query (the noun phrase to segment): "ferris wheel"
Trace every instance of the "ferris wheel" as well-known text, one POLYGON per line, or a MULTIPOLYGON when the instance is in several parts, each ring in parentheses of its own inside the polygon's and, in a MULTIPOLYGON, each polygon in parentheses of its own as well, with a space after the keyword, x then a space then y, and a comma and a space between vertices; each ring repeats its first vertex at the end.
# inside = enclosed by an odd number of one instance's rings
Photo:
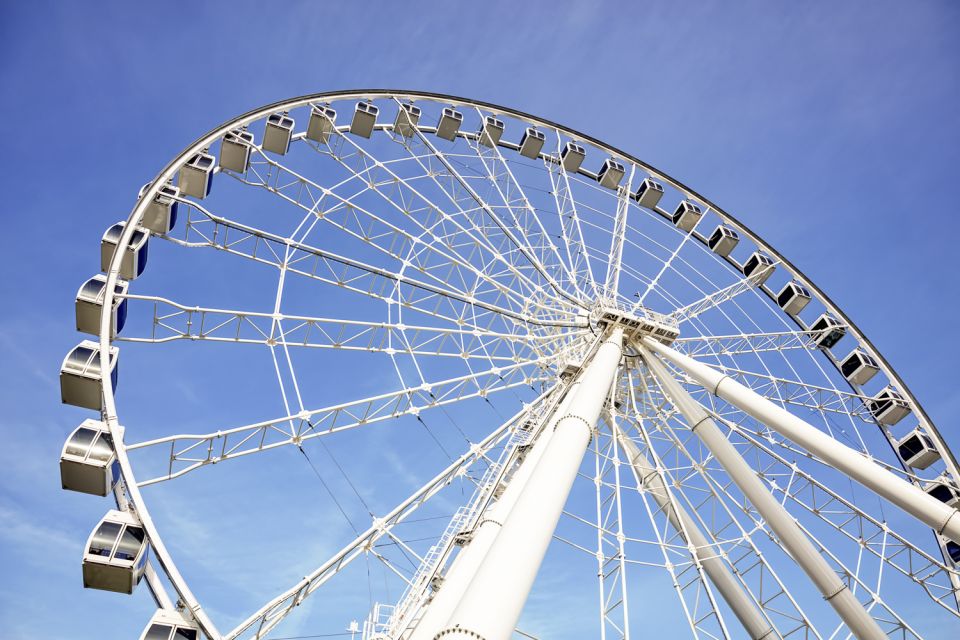
POLYGON ((77 329, 91 335, 68 354, 61 368, 62 401, 96 412, 67 438, 60 461, 63 488, 116 499, 89 537, 82 562, 84 587, 130 593, 143 581, 158 605, 141 639, 276 638, 305 609, 345 637, 416 640, 530 637, 642 638, 658 628, 698 638, 918 638, 960 625, 960 472, 953 454, 902 380, 849 318, 797 268, 731 215, 676 180, 623 151, 547 120, 480 101, 427 93, 368 90, 310 95, 269 105, 235 118, 196 140, 141 189, 132 213, 102 235, 100 271, 82 284, 76 299, 77 329), (256 557, 285 583, 249 609, 222 614, 228 585, 210 578, 228 564, 256 557), (245 523, 207 514, 206 530, 220 531, 202 554, 192 554, 183 515, 195 499, 238 491, 245 523), (254 546, 247 553, 212 562, 229 544, 254 546), (321 517, 306 515, 320 501, 329 507, 321 517), (316 545, 306 549, 297 535, 303 528, 316 545))

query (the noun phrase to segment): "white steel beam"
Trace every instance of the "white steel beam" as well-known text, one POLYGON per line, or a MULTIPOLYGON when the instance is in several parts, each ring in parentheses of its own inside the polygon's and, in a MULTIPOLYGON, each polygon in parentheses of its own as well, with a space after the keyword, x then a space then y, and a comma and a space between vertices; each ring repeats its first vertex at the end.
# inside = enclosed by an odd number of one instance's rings
POLYGON ((672 500, 665 482, 656 468, 631 439, 618 428, 616 435, 628 458, 638 483, 648 491, 670 522, 672 527, 683 536, 705 572, 752 639, 779 638, 779 634, 757 608, 753 601, 733 575, 717 551, 713 551, 711 543, 696 522, 682 505, 672 500))
POLYGON ((697 361, 646 337, 643 344, 674 364, 713 394, 730 403, 795 443, 926 524, 938 533, 960 544, 960 512, 926 493, 922 489, 899 477, 875 463, 861 453, 839 442, 830 436, 726 375, 701 362, 697 361))
POLYGON ((616 327, 597 351, 580 378, 580 384, 573 394, 566 412, 556 423, 549 442, 479 568, 444 628, 434 637, 446 640, 508 640, 512 635, 555 529, 608 395, 622 357, 623 331, 616 327))
POLYGON ((864 608, 850 589, 837 575, 806 535, 798 523, 769 491, 757 475, 719 428, 704 407, 695 401, 681 384, 675 380, 663 364, 643 346, 638 347, 651 373, 673 405, 680 411, 690 428, 706 446, 774 533, 784 548, 810 578, 827 602, 831 605, 853 634, 860 639, 880 640, 887 637, 877 623, 864 608))

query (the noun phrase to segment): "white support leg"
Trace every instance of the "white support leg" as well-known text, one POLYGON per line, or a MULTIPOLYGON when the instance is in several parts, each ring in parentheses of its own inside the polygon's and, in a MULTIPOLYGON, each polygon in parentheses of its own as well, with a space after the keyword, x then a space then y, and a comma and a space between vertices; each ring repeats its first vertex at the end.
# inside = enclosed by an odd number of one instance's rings
POLYGON ((580 384, 573 394, 567 412, 557 422, 549 442, 480 566, 444 628, 435 635, 438 640, 508 640, 512 635, 555 529, 606 400, 622 357, 623 331, 617 327, 598 349, 580 377, 580 384))
POLYGON ((759 610, 718 554, 710 551, 711 544, 694 519, 679 503, 674 503, 660 474, 638 447, 618 429, 616 434, 626 453, 638 482, 647 490, 667 517, 674 529, 682 534, 692 549, 704 571, 739 620, 752 640, 780 638, 780 636, 759 610))
POLYGON ((848 587, 836 574, 799 526, 797 522, 771 493, 701 405, 695 401, 681 384, 675 380, 663 364, 643 346, 639 348, 650 370, 671 402, 681 413, 691 429, 706 446, 774 533, 784 548, 803 570, 856 637, 862 640, 880 640, 887 637, 848 587))
POLYGON ((677 366, 709 391, 748 414, 889 501, 929 526, 938 533, 960 544, 960 512, 931 496, 918 487, 879 466, 859 452, 839 442, 832 437, 727 376, 658 342, 645 338, 644 345, 677 366))

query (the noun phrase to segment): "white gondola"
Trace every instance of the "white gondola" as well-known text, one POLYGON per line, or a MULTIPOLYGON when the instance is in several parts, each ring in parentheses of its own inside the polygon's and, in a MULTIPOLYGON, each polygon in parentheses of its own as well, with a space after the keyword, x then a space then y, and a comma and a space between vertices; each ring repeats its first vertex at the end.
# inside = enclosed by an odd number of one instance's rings
POLYGON ((324 105, 312 107, 306 135, 308 139, 324 144, 328 142, 330 134, 333 132, 336 120, 336 111, 331 107, 324 105))
POLYGON ((766 281, 773 273, 775 269, 772 258, 764 253, 757 251, 752 254, 743 265, 742 271, 746 277, 751 277, 758 286, 766 281))
POLYGON ((652 179, 647 177, 640 185, 634 195, 634 199, 642 206, 653 210, 658 204, 664 192, 663 186, 652 179))
POLYGON ((623 164, 612 158, 607 158, 597 175, 598 182, 603 186, 610 189, 617 189, 625 174, 625 168, 623 164))
POLYGON ((911 410, 909 405, 900 393, 889 385, 872 398, 868 399, 865 403, 867 409, 879 423, 889 426, 893 426, 910 414, 911 410))
POLYGON ((950 559, 956 564, 960 565, 960 545, 950 540, 945 540, 944 543, 947 553, 950 559))
POLYGON ((812 339, 818 346, 824 349, 831 349, 846 333, 846 327, 838 320, 828 313, 824 313, 811 325, 809 329, 813 334, 812 339))
MULTIPOLYGON (((102 274, 97 274, 85 282, 78 291, 76 299, 76 327, 78 331, 99 336, 101 316, 106 290, 107 277, 102 274)), ((124 297, 128 289, 128 283, 122 279, 118 279, 115 284, 112 306, 111 338, 115 337, 123 328, 127 313, 127 301, 124 297)))
MULTIPOLYGON (((60 378, 62 403, 98 411, 102 410, 102 397, 100 357, 99 343, 88 340, 84 340, 67 354, 61 367, 60 378)), ((108 362, 112 390, 116 390, 118 376, 117 363, 119 351, 116 347, 110 347, 108 362)))
POLYGON ((60 470, 63 489, 101 496, 107 496, 120 476, 119 467, 114 450, 111 436, 103 422, 87 419, 77 428, 65 442, 60 459, 60 470))
POLYGON ((254 142, 254 137, 253 133, 245 130, 237 129, 226 134, 222 140, 219 161, 220 167, 238 173, 245 173, 249 167, 252 146, 254 142))
POLYGON ((694 203, 688 200, 683 200, 676 207, 672 215, 672 220, 673 224, 682 230, 688 232, 692 231, 703 215, 701 208, 694 203))
POLYGON ((478 140, 480 144, 489 147, 495 147, 499 142, 505 128, 504 122, 493 116, 486 116, 478 133, 478 140))
POLYGON ((270 114, 266 120, 262 148, 267 151, 280 155, 285 155, 289 150, 290 143, 292 139, 295 122, 293 118, 286 114, 270 114))
POLYGON ((441 138, 450 141, 454 140, 463 122, 463 114, 455 109, 447 107, 442 110, 440 119, 437 126, 436 135, 441 138))
MULTIPOLYGON (((143 214, 141 225, 152 232, 160 234, 167 234, 175 227, 179 204, 176 199, 180 193, 178 188, 169 184, 161 186, 154 198, 147 206, 143 214)), ((148 183, 139 191, 138 200, 142 198, 152 183, 148 183)))
POLYGON ((960 491, 949 476, 945 475, 941 476, 923 486, 924 491, 931 496, 953 508, 960 508, 960 491))
POLYGON ((379 110, 377 106, 370 102, 362 101, 356 105, 350 128, 350 133, 366 138, 370 138, 373 132, 379 110))
POLYGON ((921 470, 925 469, 942 457, 931 440, 923 430, 918 427, 897 442, 896 448, 900 456, 907 465, 913 468, 921 470))
POLYGON ((198 640, 200 632, 199 626, 194 622, 189 620, 176 610, 159 609, 154 614, 141 635, 139 640, 198 640))
POLYGON ((840 368, 842 373, 847 380, 855 384, 861 385, 865 384, 879 372, 880 367, 876 360, 871 356, 858 348, 855 348, 852 352, 843 359, 840 364, 840 368))
POLYGON ((421 115, 421 110, 418 106, 408 103, 401 103, 396 118, 394 125, 394 131, 404 137, 412 137, 416 131, 421 115))
MULTIPOLYGON (((133 232, 121 261, 119 273, 120 277, 127 280, 133 280, 142 274, 146 266, 148 251, 149 231, 138 226, 133 232)), ((126 224, 123 220, 108 228, 102 237, 101 244, 101 270, 105 272, 109 270, 112 259, 126 224)))
POLYGON ((714 230, 707 243, 709 248, 720 256, 727 257, 737 245, 739 241, 739 236, 732 228, 721 225, 714 230))
POLYGON ((110 510, 91 534, 88 540, 83 558, 83 587, 131 594, 143 575, 149 554, 149 548, 144 531, 140 522, 132 513, 110 510))
POLYGON ((583 146, 573 141, 568 141, 561 152, 561 165, 565 171, 575 172, 579 170, 585 158, 585 150, 583 146))
POLYGON ((215 164, 215 160, 212 155, 205 153, 198 153, 193 156, 180 168, 178 186, 183 194, 197 198, 202 199, 209 195, 211 190, 215 164))
POLYGON ((528 127, 525 131, 520 143, 520 154, 524 157, 532 159, 537 159, 545 143, 545 134, 542 132, 532 127, 528 127))
POLYGON ((800 313, 807 305, 810 301, 812 297, 809 291, 799 283, 791 281, 784 286, 777 296, 778 305, 787 313, 794 316, 800 313))

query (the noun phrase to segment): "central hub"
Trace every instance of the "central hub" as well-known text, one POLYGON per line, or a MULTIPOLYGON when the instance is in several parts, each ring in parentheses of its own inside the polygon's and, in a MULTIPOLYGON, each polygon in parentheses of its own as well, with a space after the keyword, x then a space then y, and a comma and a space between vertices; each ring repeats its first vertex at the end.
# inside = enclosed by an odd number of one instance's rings
POLYGON ((625 343, 639 342, 641 338, 648 336, 662 343, 669 345, 680 335, 676 318, 641 307, 632 308, 627 310, 609 304, 605 305, 601 304, 594 308, 590 315, 590 324, 600 330, 616 326, 622 328, 624 332, 625 343))

